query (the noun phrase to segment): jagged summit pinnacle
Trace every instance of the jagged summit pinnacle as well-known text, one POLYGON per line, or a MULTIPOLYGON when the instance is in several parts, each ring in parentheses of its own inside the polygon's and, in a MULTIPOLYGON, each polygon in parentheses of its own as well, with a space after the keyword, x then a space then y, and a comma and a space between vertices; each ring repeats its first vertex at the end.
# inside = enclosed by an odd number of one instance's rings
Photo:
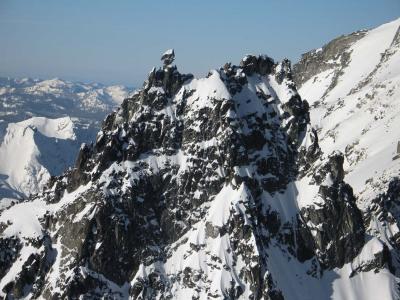
POLYGON ((153 108, 160 105, 164 105, 166 100, 174 94, 181 88, 183 83, 195 77, 191 74, 181 74, 177 69, 176 65, 172 65, 175 57, 174 49, 169 49, 162 55, 161 60, 163 60, 163 67, 158 69, 154 67, 150 72, 147 79, 144 83, 144 88, 142 92, 148 93, 150 90, 150 92, 157 88, 164 93, 166 97, 155 97, 161 101, 158 105, 153 103, 153 108))
MULTIPOLYGON (((215 299, 270 300, 332 299, 333 288, 340 293, 350 286, 359 299, 391 299, 367 288, 376 281, 388 291, 398 283, 397 278, 390 274, 392 249, 374 234, 369 235, 351 187, 345 182, 344 155, 338 152, 324 153, 318 143, 318 131, 311 127, 309 105, 300 96, 292 79, 291 64, 287 59, 279 63, 266 56, 247 55, 239 65, 226 64, 221 68, 210 71, 205 78, 195 78, 189 74, 181 74, 173 63, 175 55, 172 49, 162 55, 164 66, 151 71, 143 87, 124 101, 119 109, 108 116, 93 144, 82 147, 75 168, 50 181, 46 190, 29 201, 15 205, 0 215, 0 298, 91 299, 215 299)), ((385 196, 377 200, 372 210, 389 214, 391 210, 385 196)), ((393 183, 388 196, 397 195, 400 184, 393 183)), ((347 295, 333 299, 353 299, 347 295)))
MULTIPOLYGON (((191 74, 181 74, 175 66, 165 67, 173 61, 174 53, 172 49, 164 54, 164 67, 152 71, 143 88, 124 101, 119 109, 108 116, 94 144, 82 147, 74 169, 50 181, 45 192, 25 204, 13 206, 10 213, 3 214, 0 219, 0 227, 3 232, 0 248, 9 253, 3 264, 7 269, 23 265, 23 275, 16 269, 16 277, 6 278, 0 282, 0 296, 26 297, 29 293, 39 296, 74 299, 83 296, 95 299, 106 293, 115 299, 156 299, 166 294, 168 298, 190 299, 198 294, 204 299, 210 293, 216 298, 245 299, 280 293, 274 282, 275 272, 267 264, 269 234, 277 238, 280 226, 287 221, 297 228, 297 222, 290 216, 274 224, 270 223, 281 210, 276 204, 279 199, 268 200, 280 191, 284 192, 296 177, 299 155, 309 158, 307 149, 314 143, 308 142, 303 148, 302 141, 309 133, 307 108, 292 88, 291 80, 276 80, 276 71, 279 65, 264 57, 248 57, 242 66, 231 65, 212 71, 204 78, 195 79, 191 74), (8 218, 24 214, 26 206, 35 213, 25 218, 8 218), (19 260, 20 253, 29 253, 19 260), (194 264, 197 260, 208 264, 194 264), (224 245, 219 251, 217 245, 224 245)), ((308 257, 297 245, 312 249, 311 239, 306 227, 303 234, 307 242, 299 237, 297 243, 289 246, 296 257, 308 257)), ((328 235, 323 242, 329 243, 333 235, 328 235)), ((292 204, 295 198, 289 197, 288 201, 292 204)), ((288 209, 294 216, 296 210, 288 209)))
POLYGON ((241 60, 240 65, 243 69, 245 73, 249 75, 255 72, 260 74, 261 75, 266 75, 272 72, 272 69, 275 64, 274 60, 268 56, 266 55, 261 55, 257 56, 249 54, 248 54, 241 60))
POLYGON ((175 54, 174 49, 168 49, 168 50, 164 52, 161 58, 164 64, 164 66, 168 66, 172 64, 175 59, 175 54))

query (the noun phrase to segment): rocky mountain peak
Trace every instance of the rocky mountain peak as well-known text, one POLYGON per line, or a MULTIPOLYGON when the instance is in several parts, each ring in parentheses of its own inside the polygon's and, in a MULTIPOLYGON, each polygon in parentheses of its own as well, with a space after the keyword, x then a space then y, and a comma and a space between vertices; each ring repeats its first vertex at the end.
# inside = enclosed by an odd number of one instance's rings
POLYGON ((4 297, 84 298, 147 299, 296 299, 295 295, 311 294, 311 298, 324 298, 325 294, 318 288, 310 291, 309 286, 296 283, 303 282, 332 286, 338 270, 357 263, 353 277, 367 268, 364 257, 359 256, 368 243, 361 212, 356 206, 352 188, 344 182, 343 155, 337 151, 325 156, 319 147, 317 131, 310 125, 309 105, 298 93, 293 81, 290 60, 277 63, 267 56, 247 55, 238 66, 229 63, 218 69, 210 71, 205 78, 195 78, 190 74, 181 74, 173 63, 176 54, 171 50, 162 55, 163 67, 151 71, 142 88, 126 99, 116 111, 107 116, 93 144, 82 145, 74 168, 49 181, 47 189, 28 201, 11 207, 0 216, 0 248, 2 261, 0 291, 4 297), (295 292, 286 282, 297 284, 295 292))
POLYGON ((175 58, 175 54, 174 49, 170 49, 166 51, 165 51, 162 56, 161 59, 163 61, 164 67, 171 65, 174 62, 175 58))
POLYGON ((254 55, 247 55, 241 60, 240 65, 243 69, 246 75, 250 75, 254 73, 257 73, 264 76, 270 74, 275 64, 274 60, 271 58, 265 55, 256 56, 254 55))

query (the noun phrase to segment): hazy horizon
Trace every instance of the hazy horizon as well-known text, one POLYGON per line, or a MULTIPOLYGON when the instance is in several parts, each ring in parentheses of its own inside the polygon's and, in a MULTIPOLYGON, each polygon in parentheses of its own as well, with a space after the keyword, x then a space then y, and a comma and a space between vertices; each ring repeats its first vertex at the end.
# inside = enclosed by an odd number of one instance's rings
POLYGON ((121 1, 117 2, 97 1, 72 4, 66 1, 44 1, 36 2, 16 0, 3 0, 0 4, 0 36, 2 43, 0 50, 0 76, 7 77, 59 78, 76 81, 140 86, 153 66, 161 66, 160 54, 170 47, 176 50, 176 63, 181 72, 189 72, 197 76, 204 76, 210 69, 221 67, 227 60, 237 64, 246 53, 266 54, 277 60, 287 57, 296 62, 302 53, 321 46, 335 37, 362 29, 371 28, 395 19, 399 17, 400 2, 396 0, 373 1, 369 0, 339 1, 329 3, 313 0, 303 4, 291 0, 276 2, 268 1, 254 1, 248 3, 221 1, 217 3, 210 1, 197 2, 177 1, 173 3, 139 2, 121 1))

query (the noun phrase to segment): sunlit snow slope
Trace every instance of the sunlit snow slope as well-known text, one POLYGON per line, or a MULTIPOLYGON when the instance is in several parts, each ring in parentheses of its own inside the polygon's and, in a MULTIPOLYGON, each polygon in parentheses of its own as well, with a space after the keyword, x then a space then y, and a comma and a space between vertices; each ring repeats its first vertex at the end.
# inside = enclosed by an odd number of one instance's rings
POLYGON ((337 149, 345 153, 345 163, 346 179, 352 186, 359 197, 360 205, 364 206, 379 193, 386 189, 389 181, 400 173, 400 103, 400 19, 371 30, 362 31, 336 39, 322 48, 305 54, 299 64, 295 66, 296 79, 300 95, 311 104, 311 122, 318 129, 319 141, 323 151, 328 152, 337 149))
MULTIPOLYGON (((49 119, 42 117, 35 117, 21 122, 8 124, 5 135, 0 146, 0 198, 19 198, 25 197, 32 193, 38 192, 52 175, 57 175, 73 164, 76 155, 80 145, 76 138, 74 125, 72 120, 68 117, 57 119, 49 119)), ((4 199, 0 202, 6 204, 4 199)))

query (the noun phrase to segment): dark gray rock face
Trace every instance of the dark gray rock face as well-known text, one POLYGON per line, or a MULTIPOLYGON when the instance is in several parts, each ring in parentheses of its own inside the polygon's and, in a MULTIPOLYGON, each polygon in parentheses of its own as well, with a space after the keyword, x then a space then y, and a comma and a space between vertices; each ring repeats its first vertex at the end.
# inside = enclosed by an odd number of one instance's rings
MULTIPOLYGON (((50 299, 126 299, 176 299, 180 288, 190 290, 195 300, 201 297, 224 299, 285 299, 272 258, 277 248, 292 261, 312 262, 313 270, 303 276, 320 278, 324 272, 351 262, 360 252, 365 240, 363 218, 356 205, 351 187, 344 182, 343 155, 335 152, 325 160, 318 145, 317 133, 309 127, 309 104, 300 98, 293 82, 290 62, 286 60, 279 65, 267 56, 248 56, 237 66, 229 64, 199 80, 188 74, 182 74, 173 66, 174 52, 163 56, 164 68, 152 70, 142 89, 123 102, 120 108, 106 118, 94 144, 82 146, 74 168, 51 180, 43 193, 30 200, 44 207, 38 220, 41 238, 34 242, 25 236, 5 237, 0 240, 0 258, 4 263, 0 270, 1 277, 10 270, 24 242, 37 250, 25 260, 17 279, 3 287, 2 294, 17 298, 28 295, 50 299), (278 209, 281 195, 288 195, 280 205, 295 208, 297 199, 288 192, 293 183, 308 176, 319 189, 319 202, 288 214, 286 209, 278 209), (213 289, 213 272, 221 272, 228 279, 213 289), (222 253, 213 251, 215 244, 220 245, 222 253), (184 265, 191 256, 196 259, 184 265), (204 266, 195 266, 199 260, 204 266)), ((3 231, 14 229, 12 223, 1 223, 3 231)), ((357 272, 371 269, 361 266, 357 272)))
POLYGON ((243 72, 247 75, 251 75, 255 73, 265 76, 266 75, 271 74, 272 71, 275 64, 274 60, 271 58, 265 55, 256 56, 254 55, 248 55, 244 57, 240 63, 241 68, 242 66, 243 72))
POLYGON ((379 218, 383 220, 388 220, 394 218, 396 222, 400 221, 400 178, 393 178, 389 184, 386 193, 382 194, 374 200, 372 201, 371 210, 377 210, 382 209, 382 214, 378 215, 378 219, 379 218), (391 218, 389 214, 392 216, 391 218))
POLYGON ((20 241, 16 238, 12 237, 10 238, 1 238, 0 241, 0 249, 3 249, 3 252, 1 253, 0 260, 1 264, 0 265, 0 277, 4 277, 14 261, 17 259, 18 254, 21 248, 20 241))
MULTIPOLYGON (((7 294, 7 299, 19 299, 25 297, 27 297, 30 293, 33 298, 39 297, 45 283, 45 277, 51 266, 54 263, 55 253, 51 246, 51 241, 48 236, 44 236, 42 240, 32 240, 31 243, 34 247, 38 249, 38 252, 30 254, 22 264, 21 269, 17 276, 3 287, 3 292, 7 294)), ((11 267, 10 264, 11 260, 16 258, 18 254, 21 255, 22 244, 17 244, 21 241, 12 240, 10 239, 7 241, 2 240, 2 249, 6 249, 16 251, 13 253, 6 253, 6 259, 4 266, 7 269, 11 267), (6 241, 7 245, 4 244, 6 241)), ((1 276, 4 277, 5 273, 1 276)))
POLYGON ((343 166, 344 158, 341 153, 333 153, 325 164, 318 169, 314 176, 314 180, 320 185, 319 194, 324 201, 319 207, 306 207, 301 210, 301 216, 303 221, 307 224, 311 223, 316 230, 311 234, 303 229, 301 230, 304 238, 309 249, 316 249, 315 254, 323 265, 329 268, 340 267, 349 262, 359 253, 364 244, 364 227, 362 215, 355 202, 352 189, 349 185, 343 182, 344 176, 343 166))
POLYGON ((175 58, 175 54, 173 49, 169 49, 171 50, 167 50, 162 56, 161 59, 163 62, 165 67, 166 66, 171 65, 173 62, 175 58))
POLYGON ((303 54, 300 61, 293 66, 293 78, 296 85, 299 88, 307 81, 317 74, 330 69, 335 69, 335 75, 331 85, 328 89, 328 91, 333 88, 337 80, 341 74, 341 70, 347 66, 350 56, 348 52, 349 47, 355 42, 360 39, 365 35, 366 31, 360 31, 347 35, 341 36, 331 41, 320 49, 311 51, 303 54))
POLYGON ((364 222, 367 224, 370 234, 377 236, 381 239, 386 240, 390 249, 386 249, 386 252, 381 255, 381 258, 375 265, 381 262, 381 264, 387 264, 392 272, 398 275, 400 266, 400 232, 391 230, 391 228, 400 226, 400 179, 396 177, 390 181, 386 192, 381 194, 373 200, 364 215, 364 222), (382 226, 383 230, 378 231, 374 225, 375 222, 382 226))
POLYGON ((377 273, 381 271, 383 269, 387 269, 394 273, 396 269, 394 268, 392 259, 392 255, 390 251, 388 246, 384 243, 383 246, 382 250, 377 253, 374 253, 374 258, 371 260, 364 263, 359 266, 356 267, 350 275, 352 277, 362 272, 368 272, 372 270, 377 273))
POLYGON ((391 44, 391 46, 395 46, 400 45, 400 26, 397 30, 395 35, 391 44))

